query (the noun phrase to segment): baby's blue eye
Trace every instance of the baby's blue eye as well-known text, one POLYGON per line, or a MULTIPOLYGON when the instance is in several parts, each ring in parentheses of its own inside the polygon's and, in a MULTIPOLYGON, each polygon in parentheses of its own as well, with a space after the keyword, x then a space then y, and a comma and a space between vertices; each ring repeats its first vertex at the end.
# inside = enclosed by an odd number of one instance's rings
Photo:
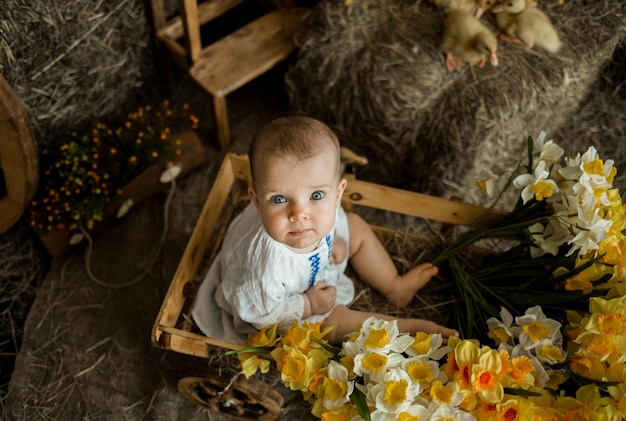
POLYGON ((324 193, 320 191, 316 191, 312 193, 311 198, 313 200, 320 200, 324 198, 324 193))
POLYGON ((285 196, 281 195, 276 195, 272 197, 272 201, 276 204, 281 204, 286 202, 287 200, 285 196))

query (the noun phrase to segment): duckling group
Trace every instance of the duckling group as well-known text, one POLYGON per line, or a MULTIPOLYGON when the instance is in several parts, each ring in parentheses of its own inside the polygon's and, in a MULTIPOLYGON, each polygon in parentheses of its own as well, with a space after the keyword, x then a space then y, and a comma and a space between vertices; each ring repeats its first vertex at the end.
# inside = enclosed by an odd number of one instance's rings
POLYGON ((462 63, 481 68, 489 61, 491 65, 497 66, 498 62, 497 54, 498 40, 495 33, 486 26, 480 19, 487 11, 494 15, 496 25, 499 31, 499 38, 504 41, 515 43, 529 49, 537 47, 552 53, 557 52, 561 46, 559 37, 549 18, 537 5, 536 0, 431 0, 445 13, 444 28, 440 49, 444 52, 447 71, 457 71, 461 69, 462 63))

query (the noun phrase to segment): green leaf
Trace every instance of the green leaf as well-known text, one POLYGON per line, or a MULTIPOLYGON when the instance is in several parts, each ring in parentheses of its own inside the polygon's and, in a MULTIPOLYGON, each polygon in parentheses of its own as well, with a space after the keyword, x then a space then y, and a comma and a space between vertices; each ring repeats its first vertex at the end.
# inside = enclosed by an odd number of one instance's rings
POLYGON ((351 398, 353 399, 356 408, 360 416, 366 421, 371 421, 371 417, 370 414, 369 409, 366 402, 365 396, 361 390, 356 387, 352 391, 351 398))
POLYGON ((585 385, 590 384, 595 384, 598 386, 603 387, 616 386, 621 383, 620 382, 608 381, 604 381, 593 379, 578 375, 570 371, 569 370, 570 375, 580 383, 585 385))
POLYGON ((511 395, 530 397, 531 396, 542 396, 541 393, 531 391, 523 389, 517 388, 504 387, 504 393, 511 395))
POLYGON ((533 150, 534 144, 533 146, 534 141, 532 137, 533 136, 528 136, 527 140, 527 144, 528 162, 529 162, 528 167, 528 173, 532 173, 533 163, 533 150))
POLYGON ((241 353, 270 353, 276 347, 262 346, 250 346, 252 347, 247 347, 240 350, 233 350, 225 352, 225 355, 233 355, 241 353))
POLYGON ((342 348, 335 347, 314 337, 310 337, 312 341, 318 344, 327 351, 331 353, 336 356, 340 351, 341 353, 342 348))

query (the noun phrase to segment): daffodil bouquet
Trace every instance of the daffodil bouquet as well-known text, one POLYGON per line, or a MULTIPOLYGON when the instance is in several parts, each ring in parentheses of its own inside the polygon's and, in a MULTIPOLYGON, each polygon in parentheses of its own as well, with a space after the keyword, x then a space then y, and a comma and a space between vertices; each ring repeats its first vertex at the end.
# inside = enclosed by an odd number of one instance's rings
POLYGON ((536 139, 528 138, 526 155, 512 172, 498 176, 491 174, 479 183, 485 192, 499 191, 489 211, 493 208, 509 189, 519 189, 518 203, 494 225, 486 227, 477 225, 461 233, 445 247, 433 262, 443 268, 450 280, 435 287, 453 292, 458 303, 450 309, 453 317, 447 324, 457 327, 463 336, 485 340, 483 328, 487 319, 498 315, 499 307, 504 307, 515 315, 522 314, 529 307, 539 305, 553 317, 564 320, 566 310, 586 310, 590 297, 605 295, 625 279, 626 269, 626 216, 619 191, 611 186, 617 171, 611 160, 602 161, 594 147, 572 157, 564 157, 564 150, 552 141, 546 141, 543 131, 536 139), (467 265, 468 257, 476 249, 499 250, 482 256, 475 265, 467 265))
POLYGON ((478 340, 451 338, 445 345, 441 335, 421 333, 410 335, 398 331, 397 322, 368 318, 340 348, 329 346, 323 339, 328 330, 322 330, 319 324, 295 323, 280 337, 275 325, 250 336, 249 347, 235 352, 241 361, 244 374, 249 378, 258 371, 267 372, 275 365, 285 386, 300 393, 311 405, 311 417, 324 420, 460 420, 502 420, 513 421, 552 420, 626 420, 626 343, 625 296, 621 295, 608 300, 592 298, 586 317, 571 313, 572 322, 565 330, 570 338, 567 352, 563 347, 562 325, 557 321, 546 317, 539 306, 531 307, 522 315, 514 318, 505 308, 501 309, 500 318, 488 319, 489 335, 496 340, 496 347, 482 344, 478 340))

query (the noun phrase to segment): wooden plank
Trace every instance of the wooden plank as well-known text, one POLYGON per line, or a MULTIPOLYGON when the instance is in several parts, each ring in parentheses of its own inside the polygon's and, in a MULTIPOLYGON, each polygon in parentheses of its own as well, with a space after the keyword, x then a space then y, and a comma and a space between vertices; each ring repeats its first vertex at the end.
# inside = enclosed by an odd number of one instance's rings
POLYGON ((164 9, 164 0, 150 0, 150 3, 152 23, 154 29, 156 33, 158 33, 165 28, 166 24, 166 17, 164 9))
POLYGON ((197 0, 179 0, 179 7, 182 21, 185 47, 186 47, 190 63, 195 63, 202 50, 202 45, 200 31, 200 25, 198 19, 198 7, 197 0))
POLYGON ((245 180, 251 183, 251 177, 249 160, 247 155, 242 155, 230 154, 229 157, 236 177, 239 179, 245 180))
MULTIPOLYGON (((458 225, 470 226, 485 212, 484 208, 469 204, 457 202, 445 199, 357 180, 351 175, 345 175, 348 183, 343 199, 345 203, 352 204, 401 213, 412 216, 458 225)), ((497 221, 504 213, 492 212, 484 218, 481 225, 490 225, 497 221)))
POLYGON ((213 346, 233 350, 243 349, 247 344, 235 343, 212 338, 199 334, 166 326, 158 326, 157 328, 161 333, 161 341, 156 345, 162 348, 178 352, 201 357, 208 357, 210 347, 213 346))
POLYGON ((162 43, 169 52, 170 55, 174 61, 182 70, 188 71, 191 66, 191 63, 187 54, 187 50, 180 44, 176 40, 168 38, 168 36, 161 33, 156 35, 162 43))
POLYGON ((179 319, 186 297, 185 286, 194 279, 203 255, 228 197, 235 179, 232 167, 229 159, 225 159, 220 169, 213 186, 198 219, 201 223, 196 224, 163 302, 152 330, 152 342, 156 345, 161 343, 161 336, 163 332, 163 327, 174 327, 179 319))
POLYGON ((288 10, 283 9, 270 12, 253 21, 229 35, 203 49, 201 55, 190 70, 190 74, 202 87, 215 96, 224 96, 264 73, 279 62, 287 58, 295 48, 294 35, 297 31, 303 29, 304 19, 309 12, 308 8, 296 8, 288 10))
MULTIPOLYGON (((207 1, 197 4, 197 18, 199 25, 203 25, 228 11, 243 2, 243 0, 213 0, 211 1, 207 1)), ((175 40, 183 37, 184 29, 181 16, 177 16, 169 21, 164 29, 168 36, 170 38, 175 40)))

